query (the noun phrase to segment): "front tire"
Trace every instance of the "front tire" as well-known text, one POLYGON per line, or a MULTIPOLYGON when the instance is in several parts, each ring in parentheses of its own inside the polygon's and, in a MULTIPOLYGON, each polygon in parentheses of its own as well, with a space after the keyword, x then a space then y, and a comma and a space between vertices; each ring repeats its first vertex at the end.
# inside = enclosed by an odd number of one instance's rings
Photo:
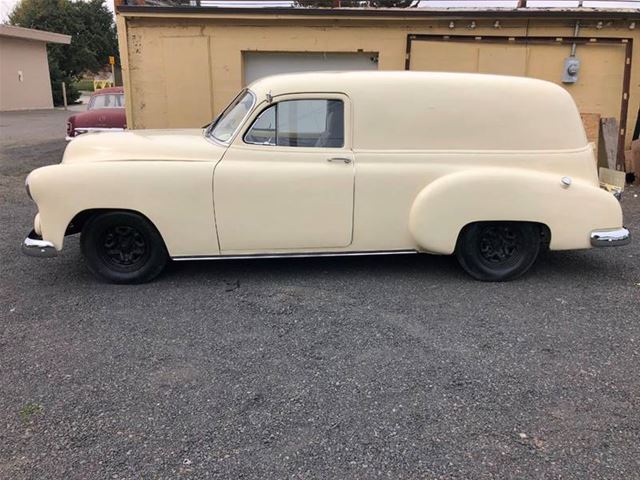
POLYGON ((460 264, 466 272, 476 279, 483 281, 505 281, 517 278, 526 273, 536 260, 540 250, 541 242, 541 233, 540 228, 537 224, 522 222, 481 222, 468 225, 463 229, 459 237, 455 254, 460 264))
POLYGON ((123 211, 115 211, 97 215, 89 219, 83 227, 81 235, 81 250, 85 258, 89 270, 95 275, 113 283, 123 284, 148 282, 161 273, 167 263, 169 258, 162 238, 156 229, 147 219, 136 213, 123 211))

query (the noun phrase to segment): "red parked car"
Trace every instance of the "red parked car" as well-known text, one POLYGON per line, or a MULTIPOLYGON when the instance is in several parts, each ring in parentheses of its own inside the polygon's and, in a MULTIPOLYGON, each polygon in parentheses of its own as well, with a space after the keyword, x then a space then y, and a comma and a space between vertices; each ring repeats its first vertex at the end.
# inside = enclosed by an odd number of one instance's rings
POLYGON ((124 104, 124 91, 123 87, 110 87, 94 92, 91 96, 87 111, 73 115, 67 120, 67 134, 66 139, 70 140, 83 133, 98 131, 123 131, 126 127, 126 120, 124 104))

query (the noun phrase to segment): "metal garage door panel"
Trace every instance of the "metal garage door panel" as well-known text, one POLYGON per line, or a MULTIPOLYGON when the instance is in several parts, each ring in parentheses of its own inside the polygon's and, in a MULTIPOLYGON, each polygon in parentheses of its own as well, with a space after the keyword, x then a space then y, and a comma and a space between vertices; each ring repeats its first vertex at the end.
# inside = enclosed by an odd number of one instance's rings
POLYGON ((330 53, 316 52, 293 53, 289 52, 243 52, 244 68, 244 81, 245 85, 266 76, 284 73, 289 73, 319 71, 371 70, 377 70, 377 53, 358 52, 350 53, 334 52, 330 53))
POLYGON ((411 58, 411 70, 426 71, 457 72, 470 72, 474 73, 478 71, 478 46, 474 44, 470 43, 438 42, 421 41, 412 43, 411 58))
POLYGON ((561 84, 561 77, 565 58, 569 55, 571 46, 567 45, 530 45, 527 76, 547 80, 562 85, 571 93, 581 112, 597 113, 605 117, 615 117, 619 119, 622 94, 625 58, 625 45, 592 45, 578 46, 576 54, 581 63, 578 82, 574 84, 561 84))
POLYGON ((166 37, 162 39, 164 59, 164 74, 166 85, 166 92, 168 127, 172 128, 189 127, 198 127, 210 122, 213 116, 212 111, 209 50, 209 43, 207 37, 166 37))

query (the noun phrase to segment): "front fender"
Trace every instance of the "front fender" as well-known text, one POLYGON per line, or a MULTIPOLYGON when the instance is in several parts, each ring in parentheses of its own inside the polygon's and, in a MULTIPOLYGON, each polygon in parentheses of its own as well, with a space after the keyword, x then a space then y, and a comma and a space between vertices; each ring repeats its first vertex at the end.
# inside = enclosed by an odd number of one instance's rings
POLYGON ((30 191, 38 207, 40 227, 43 239, 52 243, 57 250, 62 250, 65 232, 70 221, 80 212, 97 209, 112 210, 129 210, 138 212, 150 220, 160 232, 171 256, 210 254, 218 254, 214 217, 212 189, 213 162, 132 161, 126 162, 104 162, 51 165, 34 170, 29 176, 30 191))
POLYGON ((479 168, 443 176, 428 185, 417 195, 410 211, 409 228, 418 246, 425 251, 449 255, 454 252, 459 233, 466 224, 481 221, 525 221, 545 224, 551 231, 550 248, 556 250, 590 248, 590 231, 597 229, 618 228, 622 226, 622 212, 618 201, 610 194, 587 180, 574 179, 569 187, 563 186, 560 175, 520 169, 496 168, 479 168))

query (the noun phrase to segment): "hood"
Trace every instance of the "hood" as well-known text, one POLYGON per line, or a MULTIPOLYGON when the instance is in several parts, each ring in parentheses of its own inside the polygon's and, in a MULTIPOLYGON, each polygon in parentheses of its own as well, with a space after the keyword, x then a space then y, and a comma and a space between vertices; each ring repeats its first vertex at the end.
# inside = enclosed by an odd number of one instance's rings
POLYGON ((84 127, 117 127, 122 128, 126 123, 126 114, 124 108, 106 108, 102 109, 98 109, 90 110, 73 115, 68 120, 75 128, 84 127))
POLYGON ((145 161, 218 161, 222 156, 226 147, 214 143, 205 138, 202 129, 176 129, 174 130, 132 130, 121 132, 106 132, 86 133, 72 140, 68 145, 65 151, 62 162, 68 164, 72 163, 110 161, 126 161, 130 160, 145 161))

